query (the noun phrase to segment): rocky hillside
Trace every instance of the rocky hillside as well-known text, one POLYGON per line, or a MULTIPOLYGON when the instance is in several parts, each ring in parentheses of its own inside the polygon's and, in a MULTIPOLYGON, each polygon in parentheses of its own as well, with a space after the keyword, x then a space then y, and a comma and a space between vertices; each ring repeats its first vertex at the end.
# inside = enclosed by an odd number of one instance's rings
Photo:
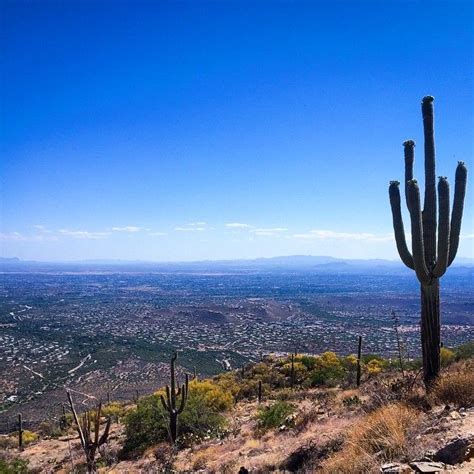
MULTIPOLYGON (((138 404, 110 404, 103 412, 113 420, 108 440, 97 456, 97 466, 100 472, 130 473, 164 472, 295 472, 348 473, 443 472, 453 470, 460 473, 474 473, 474 367, 472 358, 447 364, 440 382, 430 394, 426 394, 418 380, 416 369, 405 370, 403 376, 399 369, 382 361, 378 365, 369 361, 364 365, 362 385, 355 388, 349 361, 334 356, 321 356, 329 361, 324 369, 332 375, 321 383, 315 371, 323 364, 322 360, 305 360, 303 355, 290 358, 269 358, 242 371, 227 373, 210 380, 190 382, 187 406, 180 420, 180 436, 174 448, 166 439, 166 419, 155 394, 140 400, 138 404), (258 402, 258 381, 262 381, 262 400, 258 402)), ((40 438, 27 443, 23 451, 19 453, 12 437, 4 437, 0 472, 85 472, 85 460, 74 425, 70 424, 63 432, 53 430, 46 436, 46 424, 40 438)))

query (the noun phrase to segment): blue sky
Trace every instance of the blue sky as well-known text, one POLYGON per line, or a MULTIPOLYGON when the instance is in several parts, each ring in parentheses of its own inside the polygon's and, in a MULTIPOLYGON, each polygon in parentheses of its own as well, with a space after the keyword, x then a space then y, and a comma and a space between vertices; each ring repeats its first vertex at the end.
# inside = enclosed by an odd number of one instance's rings
MULTIPOLYGON (((457 160, 464 160, 472 171, 473 141, 473 2, 466 2, 196 2, 1 2, 1 12, 1 254, 27 259, 50 260, 105 258, 172 260, 239 258, 297 254, 328 255, 357 258, 397 258, 392 232, 387 188, 389 180, 403 178, 403 141, 411 137, 417 141, 416 175, 423 181, 421 98, 428 94, 436 96, 437 173, 448 176, 452 185, 457 160)), ((468 193, 459 255, 473 257, 473 205, 468 193)))

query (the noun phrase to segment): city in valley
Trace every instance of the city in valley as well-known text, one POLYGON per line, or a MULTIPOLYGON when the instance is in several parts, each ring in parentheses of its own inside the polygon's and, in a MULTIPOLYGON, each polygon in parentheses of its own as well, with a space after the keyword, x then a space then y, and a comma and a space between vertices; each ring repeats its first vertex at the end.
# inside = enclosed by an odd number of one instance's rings
MULTIPOLYGON (((342 354, 356 353, 359 334, 363 339, 363 352, 393 357, 398 355, 396 328, 399 332, 404 358, 419 357, 419 291, 412 274, 388 261, 365 266, 355 263, 307 261, 303 259, 249 264, 238 262, 233 264, 131 265, 4 265, 1 276, 0 335, 0 429, 5 432, 20 409, 28 422, 41 421, 45 415, 59 416, 66 386, 81 394, 127 400, 152 392, 167 381, 170 354, 177 349, 180 370, 205 375, 240 367, 269 353, 319 353, 330 350, 342 354)), ((443 311, 442 339, 445 346, 455 346, 474 338, 474 291, 472 287, 473 267, 453 267, 443 281, 441 296, 443 311)))

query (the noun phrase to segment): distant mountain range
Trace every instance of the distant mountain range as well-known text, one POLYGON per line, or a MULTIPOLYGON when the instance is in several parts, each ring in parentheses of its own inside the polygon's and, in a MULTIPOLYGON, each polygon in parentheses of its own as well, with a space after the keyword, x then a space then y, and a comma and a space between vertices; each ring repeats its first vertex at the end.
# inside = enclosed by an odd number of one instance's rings
MULTIPOLYGON (((402 273, 410 271, 399 261, 379 259, 343 259, 327 256, 294 255, 265 258, 233 260, 209 260, 190 262, 156 262, 121 260, 90 260, 55 262, 24 261, 17 258, 6 258, 0 257, 0 271, 9 272, 15 271, 26 272, 51 271, 79 272, 90 271, 156 272, 231 272, 266 271, 309 271, 321 273, 380 273, 393 272, 402 273)), ((474 259, 460 258, 454 262, 452 270, 461 271, 471 271, 474 267, 474 259)))

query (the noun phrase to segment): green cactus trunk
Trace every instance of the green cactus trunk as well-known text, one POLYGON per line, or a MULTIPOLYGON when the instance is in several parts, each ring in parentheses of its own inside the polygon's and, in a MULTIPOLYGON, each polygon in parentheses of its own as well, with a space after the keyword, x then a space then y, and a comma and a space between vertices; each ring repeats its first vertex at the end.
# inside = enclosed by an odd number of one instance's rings
POLYGON ((420 285, 421 289, 421 332, 424 378, 425 384, 431 386, 439 373, 440 369, 440 315, 439 292, 439 279, 435 278, 430 285, 420 285))

